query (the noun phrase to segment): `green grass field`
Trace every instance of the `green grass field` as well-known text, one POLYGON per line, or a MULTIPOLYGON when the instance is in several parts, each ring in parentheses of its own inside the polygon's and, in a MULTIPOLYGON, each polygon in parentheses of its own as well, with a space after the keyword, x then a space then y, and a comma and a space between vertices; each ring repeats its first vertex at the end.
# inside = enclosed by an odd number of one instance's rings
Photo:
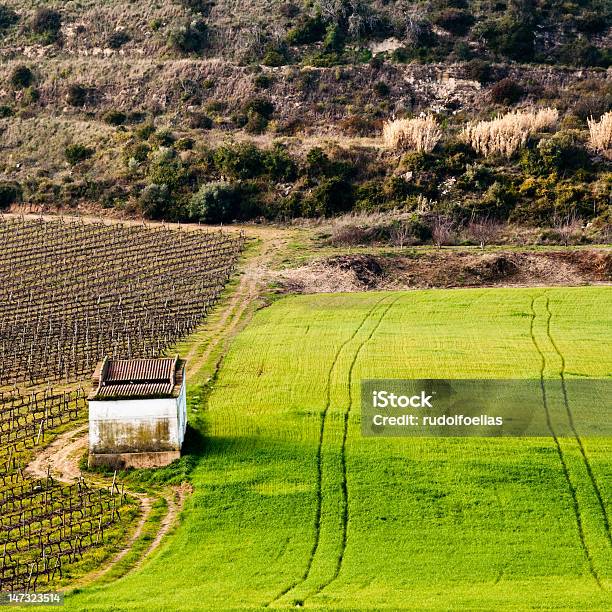
POLYGON ((402 438, 386 439, 362 438, 359 427, 359 382, 362 378, 473 377, 513 378, 612 376, 612 288, 494 289, 296 296, 285 298, 258 312, 250 325, 236 337, 205 408, 191 414, 191 421, 203 429, 207 442, 192 477, 195 490, 185 509, 180 527, 164 547, 141 569, 109 586, 91 588, 69 598, 66 607, 91 610, 183 610, 250 607, 410 608, 439 610, 612 609, 612 543, 610 538, 612 441, 606 438, 402 438))

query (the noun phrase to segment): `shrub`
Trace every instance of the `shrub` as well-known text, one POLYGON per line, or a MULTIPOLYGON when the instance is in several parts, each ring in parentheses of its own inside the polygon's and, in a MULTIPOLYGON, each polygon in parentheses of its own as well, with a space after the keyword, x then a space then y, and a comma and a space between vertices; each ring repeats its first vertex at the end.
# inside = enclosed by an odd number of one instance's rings
POLYGON ((387 97, 390 93, 390 88, 388 84, 383 81, 379 81, 374 84, 374 90, 377 95, 381 97, 387 97))
POLYGON ((268 48, 265 52, 262 60, 262 64, 269 67, 279 67, 285 65, 287 61, 285 55, 277 49, 272 48, 268 48))
POLYGON ((337 24, 330 24, 327 28, 325 37, 323 43, 323 47, 326 52, 340 52, 344 48, 345 38, 343 31, 337 24))
POLYGON ((126 31, 121 30, 113 32, 108 38, 107 41, 107 46, 112 49, 118 49, 128 43, 131 39, 129 34, 126 31))
POLYGON ((125 113, 120 111, 112 110, 106 113, 103 117, 104 122, 110 125, 116 126, 123 125, 127 121, 127 117, 125 113))
POLYGON ((512 104, 518 102, 525 93, 523 87, 518 83, 512 79, 506 78, 499 81, 493 85, 490 91, 490 95, 493 102, 497 103, 512 104))
POLYGON ((31 86, 34 81, 34 75, 30 69, 24 65, 20 65, 15 68, 12 72, 11 76, 10 81, 13 87, 17 89, 23 89, 31 86))
POLYGON ((466 34, 474 22, 474 18, 468 11, 455 8, 448 8, 433 15, 432 19, 433 23, 453 34, 458 36, 462 36, 466 34))
POLYGON ((19 17, 15 11, 8 7, 4 5, 0 5, 0 32, 10 28, 14 25, 19 21, 19 17))
POLYGON ((589 144, 591 148, 607 157, 612 158, 612 110, 603 115, 598 122, 592 118, 588 119, 589 135, 589 144))
POLYGON ((82 107, 86 104, 90 91, 87 87, 79 84, 73 84, 69 86, 66 99, 68 104, 75 107, 82 107))
POLYGON ((0 181, 0 210, 8 208, 10 205, 21 201, 22 197, 22 190, 19 183, 12 181, 0 181))
POLYGON ((306 199, 303 205, 306 216, 322 216, 327 217, 341 212, 345 212, 351 209, 354 202, 351 184, 339 177, 330 177, 322 180, 306 199))
POLYGON ((402 119, 386 122, 383 128, 383 139, 386 146, 391 149, 395 150, 404 151, 431 152, 442 137, 442 131, 436 119, 432 114, 425 117, 421 117, 412 119, 402 119))
POLYGON ((313 17, 303 17, 296 26, 287 33, 286 39, 289 44, 296 45, 301 45, 313 43, 322 40, 326 32, 326 27, 320 15, 313 17))
POLYGON ((483 83, 490 81, 492 74, 492 67, 489 62, 479 59, 473 59, 466 64, 465 69, 465 74, 467 78, 483 83))
POLYGON ((198 112, 194 112, 189 115, 189 119, 188 121, 189 125, 192 129, 196 129, 207 130, 213 128, 213 120, 209 116, 204 113, 198 112))
POLYGON ((478 25, 478 34, 484 38, 490 49, 512 60, 523 62, 528 62, 534 58, 535 27, 531 16, 509 15, 501 19, 485 21, 478 25))
POLYGON ((367 117, 360 115, 353 115, 340 121, 339 125, 343 132, 351 136, 367 136, 372 134, 377 128, 380 129, 380 123, 367 117))
POLYGON ((195 139, 188 137, 182 137, 177 140, 175 144, 176 151, 186 151, 193 150, 195 145, 195 139))
POLYGON ((521 164, 531 175, 540 176, 554 172, 560 175, 564 175, 568 172, 582 168, 588 168, 589 160, 585 150, 573 132, 559 132, 552 137, 541 140, 535 148, 526 150, 523 154, 521 160, 521 164))
POLYGON ((160 148, 154 155, 148 170, 148 177, 151 182, 160 185, 165 184, 171 192, 180 187, 184 182, 186 178, 185 170, 181 161, 174 150, 169 148, 160 148))
POLYGON ((272 179, 284 181, 293 181, 297 176, 297 166, 294 160, 292 159, 287 150, 283 145, 277 144, 270 150, 265 152, 263 156, 263 164, 267 173, 272 179))
POLYGON ((170 45, 182 53, 187 54, 200 52, 208 46, 208 28, 205 22, 201 20, 195 20, 171 32, 169 39, 170 45))
POLYGON ((166 212, 171 205, 172 200, 169 188, 166 184, 160 184, 153 183, 146 186, 142 191, 138 199, 138 203, 141 211, 144 217, 150 219, 156 219, 163 218, 166 212))
POLYGON ((181 5, 182 4, 187 8, 197 13, 207 14, 210 8, 214 3, 209 0, 180 0, 181 5))
POLYGON ((262 154, 258 148, 248 142, 243 144, 229 145, 224 145, 216 149, 213 154, 213 162, 215 166, 223 176, 235 179, 244 179, 253 178, 262 175, 265 171, 263 164, 262 154))
POLYGON ((240 201, 240 191, 239 186, 225 181, 218 181, 202 185, 198 191, 192 196, 189 207, 189 214, 192 219, 208 223, 219 223, 231 221, 235 218, 239 209, 240 201))
POLYGON ((125 164, 129 167, 134 167, 147 161, 151 148, 148 144, 141 142, 137 142, 128 145, 124 148, 122 156, 125 164))
POLYGON ((478 153, 486 157, 496 155, 510 157, 525 145, 529 136, 539 131, 553 127, 558 119, 558 113, 556 109, 545 108, 537 111, 520 111, 512 112, 489 121, 483 121, 466 126, 462 132, 462 138, 478 153))
POLYGON ((272 82, 272 78, 268 75, 264 73, 256 75, 253 81, 254 86, 258 89, 267 89, 271 86, 272 82))
POLYGON ((250 99, 243 105, 242 109, 245 114, 257 113, 267 119, 269 119, 275 110, 273 103, 269 100, 265 98, 256 97, 250 99))
POLYGON ((592 44, 582 36, 577 39, 567 43, 557 48, 553 54, 555 62, 578 67, 600 67, 605 68, 609 67, 612 62, 612 55, 608 49, 602 50, 592 44))
POLYGON ((306 158, 307 167, 306 169, 308 177, 313 177, 325 175, 331 164, 329 157, 320 147, 314 147, 307 153, 306 158))
POLYGON ((7 105, 0 105, 0 119, 4 118, 8 118, 14 116, 14 109, 7 105))
POLYGON ((247 116, 247 120, 244 126, 245 132, 252 134, 262 134, 266 131, 268 124, 268 119, 258 113, 252 112, 247 116))
POLYGON ((39 8, 30 20, 30 30, 44 42, 49 44, 56 41, 59 36, 61 30, 62 22, 61 14, 57 11, 49 8, 39 8))
POLYGON ((83 161, 92 157, 95 151, 91 148, 80 144, 73 144, 67 146, 65 150, 65 157, 69 164, 73 166, 83 161))

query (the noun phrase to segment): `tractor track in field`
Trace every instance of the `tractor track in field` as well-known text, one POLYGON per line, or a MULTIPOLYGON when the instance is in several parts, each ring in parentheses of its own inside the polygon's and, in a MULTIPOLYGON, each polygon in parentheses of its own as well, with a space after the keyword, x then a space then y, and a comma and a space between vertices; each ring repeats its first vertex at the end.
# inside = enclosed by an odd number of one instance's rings
POLYGON ((317 488, 316 492, 317 502, 315 514, 315 531, 314 540, 305 571, 302 576, 285 588, 270 601, 263 605, 268 608, 308 579, 319 547, 321 528, 322 506, 322 487, 323 471, 322 458, 326 419, 331 405, 331 380, 341 354, 344 349, 356 336, 366 323, 371 315, 382 301, 386 299, 386 296, 377 301, 366 313, 349 338, 343 342, 337 350, 327 374, 326 383, 326 399, 325 406, 321 414, 321 420, 317 452, 317 488))
POLYGON ((546 367, 546 358, 535 336, 534 330, 534 326, 537 315, 535 309, 535 304, 536 298, 532 296, 530 304, 531 317, 530 326, 530 334, 533 345, 540 357, 541 362, 539 375, 540 381, 540 387, 542 395, 542 401, 545 413, 547 427, 555 445, 565 479, 570 493, 577 526, 578 534, 582 550, 588 563, 589 571, 600 589, 604 589, 594 565, 590 551, 586 541, 583 522, 577 495, 576 490, 571 480, 568 466, 560 443, 552 423, 546 391, 544 374, 546 367))
POLYGON ((348 476, 346 458, 346 447, 348 436, 348 431, 350 416, 352 405, 352 384, 354 368, 361 353, 364 348, 371 340, 379 328, 389 311, 402 296, 400 295, 387 304, 378 320, 368 336, 359 346, 352 360, 348 373, 348 404, 347 409, 344 414, 343 435, 341 450, 343 512, 342 519, 342 534, 341 549, 337 560, 335 572, 330 579, 319 587, 313 595, 318 595, 337 579, 341 571, 346 550, 348 534, 349 514, 349 505, 348 476))
POLYGON ((610 523, 601 491, 596 479, 582 440, 575 426, 573 415, 570 406, 565 376, 566 364, 564 356, 555 341, 551 331, 551 323, 553 314, 550 308, 550 300, 546 296, 547 326, 547 336, 552 346, 559 357, 561 366, 559 373, 561 384, 564 405, 570 426, 572 432, 580 451, 585 467, 587 473, 599 505, 603 519, 606 535, 609 543, 612 547, 612 537, 610 529, 610 523))

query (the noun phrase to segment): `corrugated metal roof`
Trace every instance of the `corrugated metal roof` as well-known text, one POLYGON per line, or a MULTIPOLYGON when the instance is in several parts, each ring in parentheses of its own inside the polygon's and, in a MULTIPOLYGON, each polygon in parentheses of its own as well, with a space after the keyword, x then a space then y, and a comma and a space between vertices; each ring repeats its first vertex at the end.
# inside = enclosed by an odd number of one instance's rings
POLYGON ((171 396, 173 391, 173 385, 170 383, 145 383, 141 384, 107 384, 99 388, 96 394, 96 398, 123 398, 146 397, 156 397, 171 396))
POLYGON ((167 358, 169 359, 146 359, 124 360, 109 360, 107 369, 103 373, 101 383, 126 382, 138 382, 165 381, 170 382, 174 373, 175 359, 167 358))
POLYGON ((151 359, 115 360, 106 358, 99 364, 94 373, 92 380, 94 388, 89 397, 90 400, 99 400, 172 397, 178 396, 183 382, 184 361, 180 360, 178 355, 174 358, 151 359))

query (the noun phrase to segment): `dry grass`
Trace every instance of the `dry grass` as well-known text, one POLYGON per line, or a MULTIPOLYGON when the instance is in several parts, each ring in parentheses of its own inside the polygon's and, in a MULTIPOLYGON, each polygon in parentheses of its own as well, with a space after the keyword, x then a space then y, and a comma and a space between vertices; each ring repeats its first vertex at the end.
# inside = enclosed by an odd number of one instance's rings
POLYGON ((592 118, 588 119, 588 125, 590 134, 589 143, 592 149, 601 153, 605 156, 612 159, 612 111, 609 111, 602 116, 598 122, 592 118))
POLYGON ((383 139, 385 146, 393 150, 400 151, 408 151, 431 152, 442 137, 442 131, 436 119, 433 115, 428 115, 424 117, 409 119, 400 119, 386 122, 383 127, 383 139))
POLYGON ((474 150, 486 157, 498 155, 509 158, 525 145, 529 136, 540 131, 553 128, 557 123, 559 115, 557 109, 545 108, 537 111, 515 111, 488 121, 482 121, 466 126, 461 134, 464 141, 471 145, 474 150))

